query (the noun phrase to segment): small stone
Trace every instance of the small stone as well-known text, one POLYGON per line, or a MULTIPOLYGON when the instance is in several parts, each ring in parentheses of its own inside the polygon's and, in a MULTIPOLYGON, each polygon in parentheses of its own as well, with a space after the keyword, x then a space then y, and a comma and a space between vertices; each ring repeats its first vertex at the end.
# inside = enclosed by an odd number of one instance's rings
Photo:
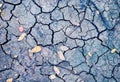
POLYGON ((24 31, 24 27, 22 26, 19 27, 19 32, 23 32, 24 31))
POLYGON ((111 53, 114 53, 118 50, 114 48, 114 49, 111 50, 111 53))
POLYGON ((7 82, 12 82, 13 80, 13 78, 10 78, 5 81, 7 82))
POLYGON ((62 52, 63 51, 58 51, 57 53, 59 57, 61 60, 65 60, 65 58, 62 52))
POLYGON ((28 55, 31 59, 33 57, 33 53, 29 53, 28 55))
POLYGON ((52 74, 54 75, 50 75, 49 78, 51 79, 55 79, 56 77, 56 75, 52 74))
POLYGON ((68 50, 68 47, 66 46, 62 46, 59 48, 63 51, 64 51, 68 50))
POLYGON ((88 56, 92 57, 91 56, 93 55, 89 52, 88 51, 88 56))
POLYGON ((0 7, 2 7, 2 4, 0 4, 0 7))
POLYGON ((79 22, 73 22, 74 25, 79 26, 79 22))
POLYGON ((42 50, 41 46, 36 46, 31 50, 29 51, 33 53, 40 52, 42 50))
POLYGON ((59 67, 54 66, 53 68, 56 74, 59 74, 60 72, 61 71, 57 68, 59 67))
POLYGON ((14 58, 17 58, 18 56, 19 55, 14 55, 14 58))
POLYGON ((72 71, 74 72, 72 73, 77 74, 77 71, 75 70, 72 71))
POLYGON ((99 14, 101 12, 97 11, 96 10, 96 14, 99 14))
POLYGON ((83 82, 84 82, 84 80, 80 81, 83 82))

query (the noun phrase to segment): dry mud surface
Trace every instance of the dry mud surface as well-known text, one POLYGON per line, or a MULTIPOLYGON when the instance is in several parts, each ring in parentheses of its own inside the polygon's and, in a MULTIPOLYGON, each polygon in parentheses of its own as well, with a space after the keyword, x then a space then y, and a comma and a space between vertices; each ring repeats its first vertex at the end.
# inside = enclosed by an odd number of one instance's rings
POLYGON ((120 0, 0 0, 0 82, 120 82, 120 0))

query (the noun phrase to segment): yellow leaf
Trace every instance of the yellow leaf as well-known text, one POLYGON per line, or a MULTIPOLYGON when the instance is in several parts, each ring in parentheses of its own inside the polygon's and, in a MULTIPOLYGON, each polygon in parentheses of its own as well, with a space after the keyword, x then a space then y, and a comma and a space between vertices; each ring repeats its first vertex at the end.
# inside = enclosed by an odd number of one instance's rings
POLYGON ((54 66, 53 68, 56 74, 59 74, 60 72, 61 71, 57 68, 59 67, 54 66))
POLYGON ((56 77, 56 75, 52 74, 54 75, 50 75, 49 78, 51 79, 55 79, 56 77))
POLYGON ((12 82, 13 80, 13 78, 10 78, 5 81, 7 82, 12 82))
POLYGON ((42 50, 41 46, 36 46, 31 50, 29 51, 33 53, 36 52, 40 52, 42 50))
POLYGON ((26 35, 26 33, 23 33, 19 36, 18 41, 20 41, 24 39, 26 35))
POLYGON ((114 49, 111 50, 111 53, 114 53, 118 50, 114 48, 114 49))

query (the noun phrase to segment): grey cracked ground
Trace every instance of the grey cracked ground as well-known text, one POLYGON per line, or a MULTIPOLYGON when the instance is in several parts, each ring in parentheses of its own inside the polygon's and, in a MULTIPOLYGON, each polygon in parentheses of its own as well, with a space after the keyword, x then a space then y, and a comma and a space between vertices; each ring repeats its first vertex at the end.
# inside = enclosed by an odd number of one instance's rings
POLYGON ((120 0, 0 0, 0 82, 120 82, 120 0))

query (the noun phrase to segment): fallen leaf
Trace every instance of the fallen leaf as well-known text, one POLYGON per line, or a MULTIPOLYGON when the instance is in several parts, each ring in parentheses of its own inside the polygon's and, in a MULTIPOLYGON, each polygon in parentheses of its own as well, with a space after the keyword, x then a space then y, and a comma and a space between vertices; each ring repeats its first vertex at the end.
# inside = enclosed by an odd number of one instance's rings
POLYGON ((59 48, 63 51, 64 51, 68 50, 68 47, 66 46, 62 46, 59 48))
POLYGON ((36 46, 31 50, 29 51, 33 53, 36 52, 40 52, 42 50, 41 46, 36 46))
POLYGON ((3 12, 1 9, 1 15, 4 16, 5 16, 4 10, 3 12))
POLYGON ((114 49, 111 50, 111 53, 114 53, 118 50, 114 48, 114 49))
POLYGON ((56 77, 56 75, 52 74, 54 75, 50 75, 49 78, 51 79, 55 79, 56 77))
POLYGON ((72 73, 77 74, 77 71, 75 70, 72 71, 74 72, 72 73))
POLYGON ((20 41, 24 39, 26 35, 26 33, 23 33, 19 36, 18 41, 20 41))
POLYGON ((54 66, 53 68, 56 74, 59 74, 60 72, 61 71, 57 68, 59 67, 54 66))
POLYGON ((65 58, 62 51, 58 51, 57 53, 59 57, 61 60, 65 60, 65 58))
POLYGON ((12 82, 13 80, 13 78, 10 78, 5 81, 7 82, 12 82))

